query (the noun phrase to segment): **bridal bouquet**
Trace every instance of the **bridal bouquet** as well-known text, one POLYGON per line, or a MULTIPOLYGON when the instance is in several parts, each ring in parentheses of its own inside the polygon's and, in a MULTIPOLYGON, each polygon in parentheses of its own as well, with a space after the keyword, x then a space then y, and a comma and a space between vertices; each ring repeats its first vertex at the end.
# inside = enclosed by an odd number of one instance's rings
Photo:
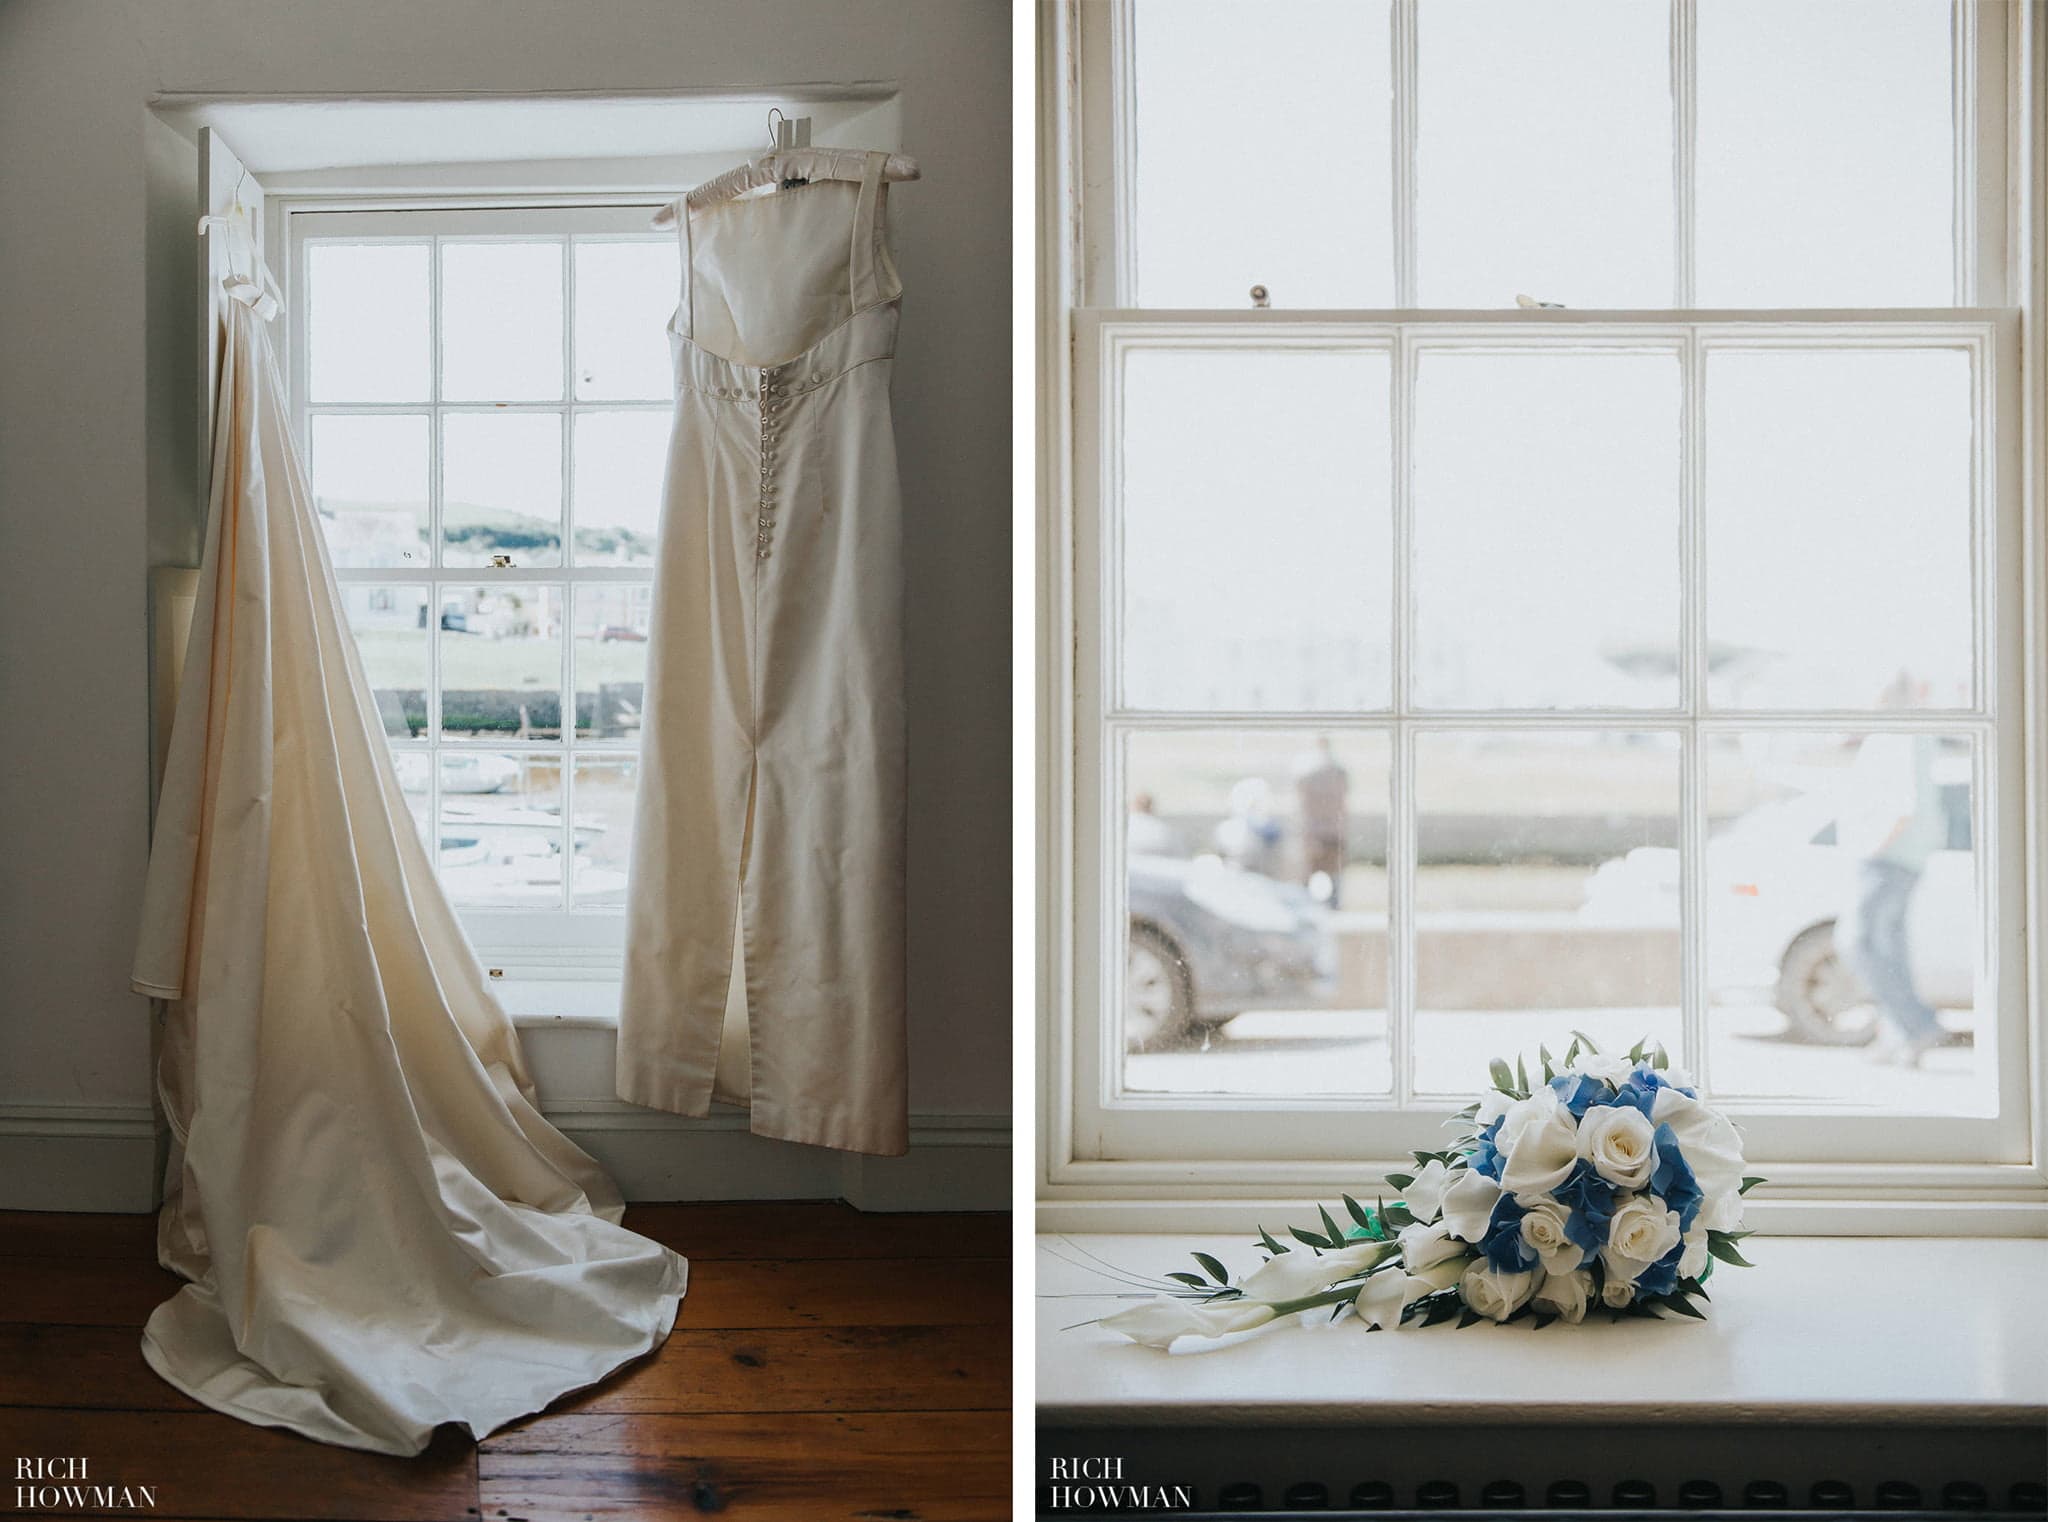
POLYGON ((1260 1230, 1266 1261, 1238 1283, 1211 1255, 1194 1254, 1201 1273, 1170 1273, 1173 1289, 1100 1323, 1138 1342, 1165 1349, 1182 1336, 1221 1338, 1302 1311, 1330 1307, 1335 1318, 1351 1313, 1369 1329, 1486 1320, 1578 1323, 1596 1306, 1620 1316, 1704 1316, 1697 1306, 1715 1261, 1748 1267, 1738 1248, 1743 1196, 1762 1179, 1744 1175, 1741 1140, 1733 1124, 1699 1098, 1660 1047, 1635 1046, 1625 1058, 1603 1054, 1576 1032, 1559 1070, 1540 1047, 1541 1083, 1532 1087, 1523 1063, 1491 1062, 1493 1090, 1450 1120, 1464 1132, 1447 1152, 1414 1152, 1415 1171, 1386 1176, 1398 1199, 1368 1207, 1345 1195, 1348 1227, 1322 1208, 1318 1228, 1289 1227, 1290 1244, 1260 1230))

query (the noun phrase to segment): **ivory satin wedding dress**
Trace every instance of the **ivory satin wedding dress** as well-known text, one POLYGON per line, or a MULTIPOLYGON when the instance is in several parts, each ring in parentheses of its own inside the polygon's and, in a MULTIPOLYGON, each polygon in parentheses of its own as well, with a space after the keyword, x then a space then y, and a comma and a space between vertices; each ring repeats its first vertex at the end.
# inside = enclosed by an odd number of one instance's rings
POLYGON ((264 326, 275 298, 261 271, 229 286, 204 566, 151 853, 133 987, 169 1003, 158 1077, 173 1140, 158 1238, 161 1261, 190 1282, 148 1318, 142 1351, 162 1377, 211 1408, 335 1444, 393 1454, 418 1453, 443 1421, 482 1436, 658 1346, 672 1327, 687 1277, 683 1258, 621 1227, 622 1200, 600 1167, 543 1118, 513 1026, 492 995, 438 883, 400 791, 337 593, 264 326))
MULTIPOLYGON (((812 177, 767 195, 697 201, 708 186, 670 208, 681 237, 681 293, 671 332, 678 383, 657 562, 631 875, 617 1080, 622 1099, 684 1114, 705 1114, 713 1097, 748 1106, 754 1133, 867 1153, 900 1154, 907 1148, 904 919, 905 748, 900 501, 889 392, 901 286, 885 240, 886 178, 890 155, 818 148, 787 157, 812 177)), ((744 187, 773 177, 747 165, 727 178, 744 187)))

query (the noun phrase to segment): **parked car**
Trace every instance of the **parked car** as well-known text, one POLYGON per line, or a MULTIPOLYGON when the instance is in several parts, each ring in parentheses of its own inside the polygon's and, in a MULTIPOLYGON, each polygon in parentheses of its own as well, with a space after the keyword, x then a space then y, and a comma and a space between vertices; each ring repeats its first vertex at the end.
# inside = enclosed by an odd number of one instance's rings
POLYGON ((1335 948, 1323 911, 1303 888, 1229 865, 1214 855, 1194 859, 1132 854, 1127 864, 1128 929, 1124 1018, 1126 1049, 1132 1052, 1168 1050, 1195 1044, 1210 1030, 1248 1010, 1312 1006, 1327 997, 1335 975, 1335 948))
POLYGON ((643 643, 648 641, 648 632, 630 626, 610 625, 600 629, 598 638, 601 643, 628 642, 643 643))
MULTIPOLYGON (((1710 996, 1717 1002, 1770 1002, 1785 1015, 1790 1036, 1814 1044, 1862 1046, 1876 1037, 1878 1016, 1866 990, 1834 946, 1835 919, 1853 895, 1858 863, 1835 845, 1835 801, 1818 790, 1762 805, 1729 822, 1708 844, 1704 866, 1707 921, 1704 951, 1710 996)), ((1968 758, 1944 755, 1936 764, 1934 778, 1947 828, 1946 843, 1929 857, 1908 911, 1907 931, 1916 988, 1936 1008, 1966 1010, 1973 1007, 1976 923, 1968 758)), ((1679 863, 1675 850, 1643 848, 1601 865, 1589 888, 1583 917, 1604 924, 1678 924, 1679 863)))

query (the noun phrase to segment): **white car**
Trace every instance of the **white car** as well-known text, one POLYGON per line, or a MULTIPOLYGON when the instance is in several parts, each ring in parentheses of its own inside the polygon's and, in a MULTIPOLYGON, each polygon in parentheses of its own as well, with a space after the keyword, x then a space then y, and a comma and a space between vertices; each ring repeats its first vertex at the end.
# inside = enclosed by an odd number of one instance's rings
MULTIPOLYGON (((1710 995, 1717 1004, 1770 1002, 1783 1012, 1793 1037, 1822 1045, 1862 1045, 1874 1039, 1878 1020, 1869 996, 1834 948, 1834 921, 1853 895, 1857 863, 1835 845, 1835 804, 1824 792, 1811 792, 1757 807, 1727 824, 1708 844, 1705 867, 1707 977, 1710 995)), ((1976 922, 1969 769, 1965 757, 1943 757, 1933 773, 1947 825, 1947 843, 1929 857, 1908 909, 1907 932, 1915 984, 1922 998, 1937 1008, 1970 1009, 1974 1003, 1976 922)), ((1599 924, 1678 925, 1678 853, 1665 848, 1640 848, 1601 865, 1590 884, 1582 918, 1599 924)))

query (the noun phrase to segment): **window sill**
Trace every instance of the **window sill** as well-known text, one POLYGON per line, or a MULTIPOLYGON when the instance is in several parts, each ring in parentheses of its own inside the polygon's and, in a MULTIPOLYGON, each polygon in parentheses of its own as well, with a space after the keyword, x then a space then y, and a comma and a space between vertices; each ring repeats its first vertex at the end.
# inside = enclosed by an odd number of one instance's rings
POLYGON ((585 1028, 611 1030, 618 1026, 621 984, 615 974, 604 973, 587 976, 566 976, 553 978, 511 977, 490 980, 490 988, 520 1030, 585 1028))
POLYGON ((1040 1423, 1061 1426, 1277 1426, 1577 1423, 1836 1423, 2039 1428, 2048 1417, 2048 1311, 2038 1290, 2048 1279, 2048 1243, 2041 1240, 1776 1237, 1754 1241, 1756 1269, 1716 1271, 1708 1322, 1591 1321, 1580 1328, 1431 1328, 1367 1334, 1351 1321, 1264 1332, 1208 1353, 1163 1355, 1092 1326, 1065 1328, 1132 1303, 1104 1295, 1109 1281, 1073 1263, 1078 1248, 1145 1277, 1188 1266, 1188 1251, 1201 1247, 1240 1272, 1257 1262, 1244 1237, 1105 1236, 1040 1237, 1037 1384, 1040 1423))

